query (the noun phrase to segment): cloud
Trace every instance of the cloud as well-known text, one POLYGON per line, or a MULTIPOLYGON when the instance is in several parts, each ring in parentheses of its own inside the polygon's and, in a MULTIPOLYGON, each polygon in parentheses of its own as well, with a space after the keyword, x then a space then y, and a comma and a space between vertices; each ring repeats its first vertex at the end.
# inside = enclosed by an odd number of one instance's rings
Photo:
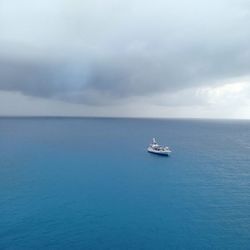
MULTIPOLYGON (((248 1, 238 1, 228 0, 216 1, 180 0, 176 1, 168 0, 149 1, 135 0, 119 1, 109 0, 104 2, 98 0, 86 1, 70 0, 60 1, 31 1, 3 0, 0 4, 0 90, 11 91, 17 91, 25 95, 94 105, 108 105, 131 101, 131 98, 146 98, 164 93, 172 96, 188 89, 216 86, 240 79, 250 77, 250 29, 250 9, 248 1)), ((182 98, 169 98, 173 101, 165 105, 184 105, 182 98)), ((197 103, 197 98, 189 94, 189 103, 197 103)))

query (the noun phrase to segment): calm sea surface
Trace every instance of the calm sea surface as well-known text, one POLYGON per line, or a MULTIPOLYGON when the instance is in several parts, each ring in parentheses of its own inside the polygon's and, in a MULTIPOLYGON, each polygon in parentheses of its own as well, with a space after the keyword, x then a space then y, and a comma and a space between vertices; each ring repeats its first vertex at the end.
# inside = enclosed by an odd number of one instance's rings
POLYGON ((143 249, 250 249, 250 121, 162 120, 138 119, 41 118, 0 118, 0 249, 143 249), (153 136, 158 138, 161 143, 170 146, 174 152, 170 158, 150 154, 145 151, 153 136))

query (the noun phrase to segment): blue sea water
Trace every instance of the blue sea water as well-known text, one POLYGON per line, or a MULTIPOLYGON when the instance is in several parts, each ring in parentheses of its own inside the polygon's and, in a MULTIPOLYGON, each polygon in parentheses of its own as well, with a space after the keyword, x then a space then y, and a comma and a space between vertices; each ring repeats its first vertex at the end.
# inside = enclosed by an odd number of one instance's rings
POLYGON ((250 249, 250 121, 239 121, 148 119, 109 119, 87 118, 0 118, 0 249, 151 249, 250 249), (145 149, 153 137, 158 138, 160 142, 171 147, 173 151, 172 157, 163 157, 147 153, 145 149))

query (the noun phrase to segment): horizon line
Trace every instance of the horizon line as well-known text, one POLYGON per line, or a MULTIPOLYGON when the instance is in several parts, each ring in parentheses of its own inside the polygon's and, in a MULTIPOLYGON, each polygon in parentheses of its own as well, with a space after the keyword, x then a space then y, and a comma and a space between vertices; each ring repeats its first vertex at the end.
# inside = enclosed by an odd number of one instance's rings
POLYGON ((243 121, 250 121, 250 118, 217 118, 197 117, 144 117, 124 116, 80 116, 62 115, 0 115, 0 119, 5 118, 28 118, 26 119, 33 118, 50 118, 65 119, 69 118, 74 119, 146 119, 165 120, 223 120, 221 121, 226 120, 238 121, 236 120, 243 121))

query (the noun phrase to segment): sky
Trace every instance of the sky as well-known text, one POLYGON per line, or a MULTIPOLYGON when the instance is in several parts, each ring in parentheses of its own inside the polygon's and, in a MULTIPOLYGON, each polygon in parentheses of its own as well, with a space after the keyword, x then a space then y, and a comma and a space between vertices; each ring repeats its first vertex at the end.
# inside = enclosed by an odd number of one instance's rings
POLYGON ((124 117, 233 118, 250 119, 250 0, 104 0, 0 0, 0 116, 111 116, 124 117))

